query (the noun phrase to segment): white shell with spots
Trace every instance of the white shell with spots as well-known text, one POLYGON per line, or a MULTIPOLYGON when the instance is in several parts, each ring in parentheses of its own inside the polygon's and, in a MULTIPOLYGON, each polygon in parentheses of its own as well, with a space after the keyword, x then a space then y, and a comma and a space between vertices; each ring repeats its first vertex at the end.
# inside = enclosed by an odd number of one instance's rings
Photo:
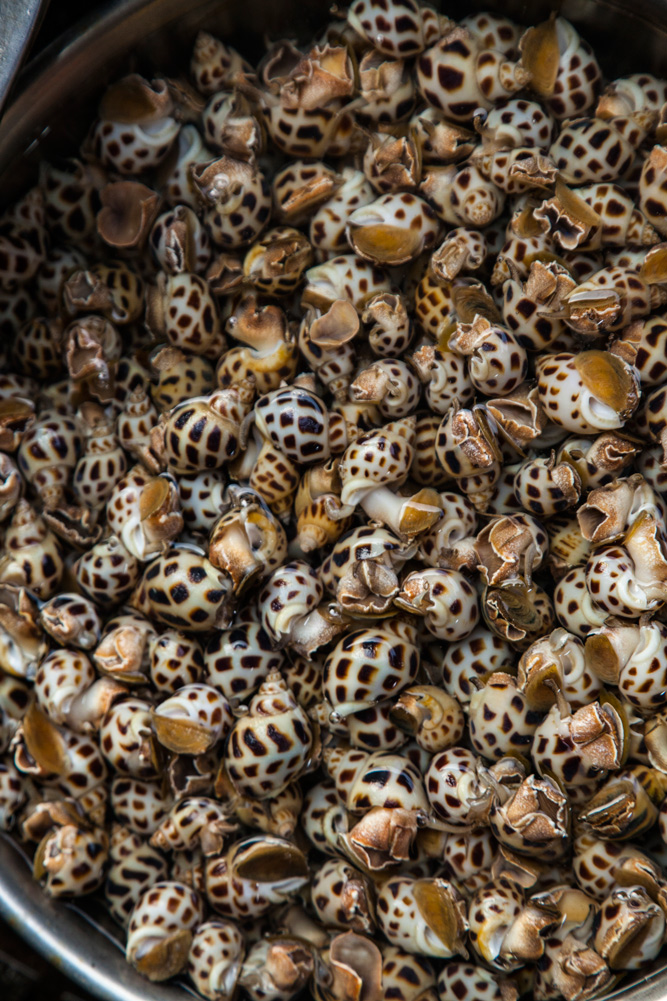
MULTIPOLYGON (((129 963, 141 968, 141 961, 146 959, 154 949, 164 948, 165 940, 171 939, 175 934, 185 932, 193 933, 202 920, 202 905, 198 894, 189 887, 179 882, 165 880, 156 883, 143 893, 133 910, 129 925, 126 947, 126 957, 129 963)), ((168 976, 172 976, 184 966, 187 959, 187 950, 183 956, 179 969, 171 970, 168 976)), ((151 979, 164 979, 160 977, 151 979)))
POLYGON ((432 12, 426 8, 420 8, 416 0, 402 0, 400 5, 393 5, 387 0, 358 0, 349 7, 347 14, 347 23, 367 43, 389 56, 406 58, 417 54, 432 40, 430 36, 437 31, 436 22, 428 17, 432 12))
POLYGON ((433 757, 424 777, 424 782, 429 801, 437 817, 453 827, 468 827, 474 819, 478 805, 487 806, 490 801, 490 789, 483 781, 485 769, 475 754, 465 748, 457 747, 440 752, 433 757))
POLYGON ((501 52, 482 49, 479 42, 464 28, 456 28, 425 52, 417 59, 417 86, 426 103, 443 111, 450 120, 457 122, 471 122, 478 108, 489 109, 494 102, 520 89, 523 85, 526 74, 513 64, 505 59, 501 52), (483 52, 484 59, 479 59, 483 52))
POLYGON ((313 739, 311 724, 305 711, 297 702, 277 671, 269 674, 249 704, 248 712, 237 720, 231 732, 225 752, 225 768, 235 789, 242 795, 262 799, 277 794, 299 775, 309 760, 313 739))
POLYGON ((298 386, 276 390, 260 398, 255 405, 255 422, 260 433, 271 440, 276 447, 294 462, 310 463, 326 459, 329 454, 329 440, 328 436, 329 420, 325 405, 319 397, 298 386))
POLYGON ((461 640, 447 645, 442 662, 442 682, 446 692, 455 697, 465 708, 469 703, 474 689, 469 680, 472 676, 482 677, 487 674, 516 663, 518 656, 511 643, 492 633, 483 625, 478 625, 468 636, 461 640))
POLYGON ((406 417, 414 411, 419 401, 421 387, 419 381, 410 367, 403 360, 383 358, 374 362, 370 367, 359 372, 350 387, 350 396, 353 400, 376 403, 381 414, 385 417, 393 420, 406 417))
POLYGON ((10 760, 2 760, 0 764, 0 830, 10 830, 14 823, 16 815, 21 807, 27 794, 23 777, 10 760))
POLYGON ((507 879, 502 878, 492 883, 487 887, 477 891, 470 902, 468 914, 470 941, 475 952, 493 968, 502 970, 517 968, 522 962, 514 962, 501 956, 503 940, 523 909, 523 896, 519 888, 507 879))
POLYGON ((64 649, 52 652, 43 659, 35 677, 35 691, 38 703, 56 724, 72 725, 69 719, 73 701, 84 693, 95 681, 96 675, 93 667, 86 655, 81 652, 64 649))
POLYGON ((338 299, 346 299, 352 302, 359 310, 368 299, 379 293, 391 291, 391 283, 388 273, 378 266, 373 264, 354 254, 342 254, 310 269, 306 273, 306 284, 302 299, 321 306, 329 306, 338 299))
POLYGON ((345 716, 362 710, 398 692, 416 679, 419 666, 419 651, 417 646, 407 638, 399 636, 382 628, 370 627, 348 633, 336 643, 325 661, 323 680, 323 694, 334 711, 340 716, 345 716))
POLYGON ((483 122, 482 128, 484 137, 496 143, 502 143, 505 148, 532 147, 546 151, 550 147, 554 126, 552 119, 539 103, 522 98, 512 98, 498 102, 490 109, 483 122))
POLYGON ((596 58, 589 44, 580 37, 575 27, 561 16, 555 19, 558 47, 560 55, 553 95, 546 100, 546 105, 558 121, 583 114, 594 103, 601 74, 596 58))
POLYGON ((603 608, 596 606, 587 588, 585 567, 580 566, 572 569, 558 582, 554 595, 554 608, 560 624, 571 631, 580 638, 584 639, 591 631, 604 624, 607 614, 603 608))
POLYGON ((337 856, 339 850, 338 833, 347 831, 349 826, 347 812, 341 803, 335 784, 332 779, 324 779, 309 789, 304 796, 302 812, 300 818, 300 824, 304 832, 315 847, 324 854, 337 856))
POLYGON ((400 433, 401 429, 380 430, 366 434, 349 446, 339 464, 338 469, 342 484, 341 497, 342 504, 354 506, 361 502, 370 491, 383 486, 400 486, 407 476, 413 457, 412 440, 414 435, 410 434, 410 427, 406 426, 405 433, 400 433))
POLYGON ((141 836, 119 825, 114 825, 110 841, 109 860, 104 891, 107 904, 112 915, 121 925, 126 926, 130 919, 131 914, 139 898, 145 890, 154 883, 164 879, 167 874, 167 863, 163 856, 149 845, 141 836))
POLYGON ((355 209, 348 218, 346 233, 348 241, 360 256, 386 266, 393 266, 407 263, 434 246, 440 231, 440 225, 432 208, 425 200, 409 192, 384 194, 372 202, 355 209))
POLYGON ((212 909, 223 916, 242 921, 262 916, 272 908, 285 904, 309 882, 305 857, 292 843, 280 838, 269 836, 254 836, 237 842, 230 847, 226 855, 213 857, 206 862, 205 872, 207 900, 212 909), (265 854, 274 862, 272 878, 264 872, 265 879, 257 880, 252 878, 251 860, 257 859, 261 866, 265 854))
POLYGON ((245 943, 243 934, 234 922, 215 919, 199 925, 193 938, 188 957, 187 972, 197 991, 210 1001, 218 1001, 222 998, 229 998, 233 996, 245 954, 245 943))
POLYGON ((539 517, 547 517, 568 510, 578 503, 581 490, 581 480, 576 470, 570 463, 564 462, 555 463, 552 454, 551 458, 538 457, 524 461, 514 478, 515 496, 525 510, 539 517))
POLYGON ((99 734, 101 751, 106 759, 117 772, 140 779, 152 780, 157 778, 157 771, 151 759, 150 748, 150 740, 152 732, 151 703, 137 698, 129 698, 111 708, 104 717, 99 734))
POLYGON ((541 401, 549 419, 572 432, 587 434, 620 428, 625 423, 618 411, 598 397, 585 385, 574 364, 575 356, 567 353, 554 354, 538 358, 537 365, 538 383, 541 401))
POLYGON ((269 633, 257 623, 240 623, 229 630, 219 631, 209 639, 204 654, 204 661, 207 681, 221 692, 234 707, 243 701, 254 692, 271 672, 282 669, 284 659, 283 653, 273 650, 269 633))
POLYGON ((141 570, 139 562, 127 551, 120 540, 112 534, 108 539, 98 542, 78 559, 73 568, 79 585, 85 596, 103 608, 117 604, 129 595, 140 575, 141 570))
POLYGON ((57 897, 78 896, 92 892, 99 886, 104 877, 104 870, 108 855, 108 836, 103 829, 78 827, 73 824, 67 824, 63 826, 53 828, 40 844, 39 853, 43 870, 40 880, 46 893, 50 896, 57 897))
POLYGON ((196 639, 181 632, 171 629, 150 639, 148 646, 151 681, 157 690, 166 693, 173 693, 183 686, 202 681, 205 668, 203 653, 200 645, 196 639))
POLYGON ((227 616, 226 601, 231 590, 231 578, 223 571, 219 571, 204 557, 187 549, 175 548, 160 556, 147 566, 142 580, 134 596, 133 603, 138 610, 165 625, 195 631, 205 631, 225 623, 227 616))
POLYGON ((309 227, 309 238, 314 248, 322 252, 337 254, 351 249, 346 233, 347 224, 350 217, 355 210, 372 202, 376 196, 374 190, 362 171, 345 166, 341 172, 342 182, 330 199, 319 206, 310 218, 309 227))
POLYGON ((509 329, 497 324, 488 324, 478 318, 472 325, 459 324, 454 334, 449 340, 450 349, 467 358, 468 369, 471 381, 480 393, 489 396, 504 396, 510 393, 524 381, 528 371, 528 364, 526 351, 509 329))
POLYGON ((403 581, 399 597, 401 606, 416 610, 418 614, 422 614, 424 623, 429 632, 440 639, 451 641, 463 639, 473 631, 479 619, 479 609, 476 591, 463 574, 455 570, 434 568, 411 572, 403 581))
POLYGON ((148 782, 129 776, 116 776, 112 781, 110 797, 111 806, 117 821, 133 832, 145 836, 153 834, 171 807, 172 797, 164 788, 161 781, 148 782))
POLYGON ((364 813, 375 807, 397 806, 403 809, 417 811, 425 816, 429 813, 428 801, 425 793, 420 769, 405 754, 392 752, 378 752, 371 754, 358 749, 332 748, 325 755, 325 768, 335 782, 340 801, 353 813, 364 813))
POLYGON ((586 585, 593 601, 610 615, 626 618, 638 618, 644 613, 658 607, 661 603, 657 597, 649 597, 637 578, 633 561, 626 549, 620 546, 607 546, 594 551, 588 561, 586 568, 586 585))
MULTIPOLYGON (((377 909, 378 925, 391 944, 423 956, 439 958, 449 958, 457 953, 430 927, 415 898, 415 886, 418 881, 406 876, 394 876, 384 882, 378 892, 377 909)), ((456 937, 459 945, 458 954, 467 954, 460 937, 467 927, 463 899, 452 885, 445 880, 436 881, 441 885, 442 891, 451 901, 451 908, 457 915, 457 923, 461 930, 456 937)), ((455 930, 449 929, 451 935, 455 930)))
POLYGON ((163 813, 161 820, 152 831, 151 845, 166 852, 192 851, 199 848, 206 855, 216 854, 220 850, 224 835, 233 829, 230 819, 231 810, 216 800, 205 797, 185 797, 172 806, 168 814, 163 813))
POLYGON ((185 731, 189 726, 201 733, 201 743, 197 740, 195 753, 204 753, 209 750, 225 737, 230 730, 233 722, 231 707, 223 695, 212 686, 201 683, 197 683, 184 686, 159 705, 153 714, 156 720, 163 721, 163 726, 157 726, 157 738, 174 752, 188 753, 185 744, 182 749, 180 745, 183 740, 188 743, 185 731), (169 721, 173 721, 175 730, 172 735, 169 721))
POLYGON ((433 204, 438 215, 446 222, 454 226, 485 227, 500 216, 505 204, 505 193, 474 164, 469 162, 463 165, 440 166, 432 164, 424 168, 420 190, 433 204))
POLYGON ((180 125, 173 117, 165 116, 164 118, 148 125, 119 123, 108 120, 100 120, 95 127, 92 138, 97 155, 107 167, 121 174, 128 175, 137 174, 155 167, 164 160, 179 132, 180 125))
POLYGON ((667 626, 657 621, 652 621, 640 626, 638 643, 633 652, 631 658, 621 669, 618 681, 619 691, 628 701, 641 710, 654 712, 667 702, 667 626))
POLYGON ((323 596, 323 585, 316 570, 303 560, 296 560, 276 569, 265 582, 260 595, 260 602, 262 626, 276 648, 283 646, 295 639, 295 631, 303 618, 317 608, 323 596))
POLYGON ((312 904, 318 919, 327 928, 351 929, 358 932, 371 934, 375 931, 374 908, 374 894, 370 879, 352 866, 347 860, 336 858, 327 860, 315 873, 310 886, 312 904))
POLYGON ((491 972, 480 966, 461 962, 449 962, 443 969, 438 977, 437 986, 440 1001, 451 1001, 455 998, 459 1001, 503 1001, 504 996, 502 988, 497 979, 491 972))
POLYGON ((604 120, 593 118, 580 118, 563 127, 548 151, 564 181, 569 184, 584 184, 594 182, 610 181, 623 176, 634 158, 634 146, 623 133, 616 128, 613 120, 604 120))
POLYGON ((488 679, 483 688, 473 693, 469 707, 469 724, 470 740, 475 751, 492 761, 512 754, 523 754, 527 759, 530 755, 534 732, 542 714, 532 712, 523 693, 517 687, 516 679, 504 673, 494 673, 488 679))

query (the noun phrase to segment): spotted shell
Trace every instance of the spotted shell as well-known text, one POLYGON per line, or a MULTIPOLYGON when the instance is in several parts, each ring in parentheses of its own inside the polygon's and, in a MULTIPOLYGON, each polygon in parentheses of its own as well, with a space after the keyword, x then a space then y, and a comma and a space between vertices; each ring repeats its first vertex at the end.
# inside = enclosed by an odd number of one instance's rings
POLYGON ((419 665, 419 655, 417 647, 408 639, 381 629, 368 628, 350 633, 339 640, 325 662, 323 681, 323 692, 335 712, 342 716, 359 711, 389 696, 415 680, 419 665))
POLYGON ((33 864, 33 876, 42 883, 45 892, 50 896, 57 897, 78 896, 92 892, 100 885, 104 877, 104 868, 108 854, 108 837, 105 831, 99 828, 89 828, 79 827, 74 824, 67 824, 48 831, 38 847, 33 864))
POLYGON ((230 735, 225 757, 226 770, 233 785, 241 794, 261 799, 275 794, 283 789, 301 773, 309 759, 313 738, 312 730, 307 716, 277 672, 271 672, 249 704, 248 713, 236 722, 230 735))
POLYGON ((638 401, 637 377, 631 368, 607 353, 592 351, 575 356, 564 353, 544 356, 537 361, 538 384, 542 403, 549 418, 571 431, 588 433, 622 427, 627 416, 636 408, 638 401))
POLYGON ((213 635, 206 645, 204 656, 204 662, 207 680, 225 696, 233 706, 244 702, 249 695, 256 690, 269 674, 283 667, 283 655, 272 647, 269 634, 258 623, 239 623, 228 630, 220 631, 213 635))
POLYGON ((99 737, 101 752, 114 769, 122 774, 145 780, 153 780, 159 777, 151 755, 152 720, 150 703, 137 698, 131 698, 110 708, 102 721, 99 737))
POLYGON ((171 693, 186 685, 196 683, 202 680, 205 668, 204 657, 201 647, 196 639, 172 629, 164 631, 161 635, 153 637, 149 642, 150 678, 156 690, 171 693))
POLYGON ((198 992, 211 1001, 219 1001, 220 997, 232 995, 241 970, 245 949, 245 942, 242 932, 233 922, 216 919, 200 924, 193 937, 188 956, 188 974, 198 992))
POLYGON ((448 645, 442 663, 442 682, 445 690, 462 704, 467 706, 473 693, 476 689, 470 682, 471 677, 483 677, 514 663, 517 656, 511 644, 492 633, 484 625, 478 625, 467 637, 448 645))
POLYGON ((161 703, 153 713, 153 724, 157 740, 165 747, 177 754, 204 754, 210 750, 229 733, 233 720, 231 708, 223 695, 211 686, 201 683, 196 683, 184 686, 161 703))
POLYGON ((440 878, 433 880, 416 880, 406 876, 394 876, 387 880, 379 890, 377 904, 378 924, 391 944, 422 956, 450 958, 454 955, 467 955, 464 939, 468 926, 463 899, 453 885, 440 878))
POLYGON ((133 604, 138 610, 164 624, 175 628, 196 631, 205 631, 216 626, 224 625, 228 614, 227 599, 231 592, 231 581, 227 574, 214 568, 210 562, 198 553, 183 549, 172 549, 149 564, 133 598, 133 604))
POLYGON ((143 975, 154 981, 165 980, 180 972, 186 965, 194 933, 202 918, 202 908, 199 896, 189 887, 175 881, 159 881, 145 891, 139 899, 130 918, 125 958, 143 975))
POLYGON ((244 921, 264 914, 274 906, 285 903, 307 884, 309 877, 307 862, 302 852, 293 843, 271 836, 261 835, 244 839, 232 845, 225 855, 212 857, 206 864, 206 897, 212 909, 223 916, 244 921))
POLYGON ((170 809, 172 800, 159 781, 149 782, 129 776, 120 775, 113 778, 110 796, 111 806, 117 821, 129 830, 144 836, 150 836, 158 827, 170 809))
POLYGON ((417 59, 417 85, 420 93, 428 104, 444 112, 449 119, 455 122, 470 122, 478 108, 487 109, 497 100, 519 90, 524 86, 527 75, 521 66, 514 65, 505 59, 501 53, 490 50, 483 52, 475 38, 464 28, 454 28, 417 59))
POLYGON ((126 926, 133 910, 140 896, 150 885, 164 879, 167 874, 167 864, 161 854, 150 846, 141 836, 119 825, 113 825, 110 842, 109 861, 104 889, 105 898, 112 916, 121 924, 126 926))
POLYGON ((435 19, 431 20, 427 15, 431 13, 428 9, 419 7, 415 0, 408 0, 399 8, 395 9, 385 0, 357 0, 348 9, 347 22, 367 43, 387 55, 404 58, 415 55, 423 50, 437 30, 435 19))
POLYGON ((327 458, 329 453, 328 434, 328 414, 322 401, 314 394, 298 387, 279 389, 260 398, 255 405, 255 418, 258 429, 284 454, 292 461, 309 463, 327 458))

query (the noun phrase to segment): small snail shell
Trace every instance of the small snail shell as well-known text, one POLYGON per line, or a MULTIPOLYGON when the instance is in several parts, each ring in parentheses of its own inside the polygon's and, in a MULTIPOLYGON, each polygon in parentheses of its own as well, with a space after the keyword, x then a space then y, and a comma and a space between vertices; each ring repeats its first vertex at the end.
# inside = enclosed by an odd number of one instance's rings
POLYGON ((153 981, 166 980, 180 972, 186 965, 194 933, 202 918, 202 905, 197 893, 181 883, 169 881, 160 881, 145 891, 137 902, 130 919, 126 949, 126 958, 139 972, 153 981))
POLYGON ((304 769, 310 757, 313 735, 307 715, 295 699, 278 672, 271 672, 249 704, 248 713, 237 720, 230 735, 225 758, 226 771, 235 789, 242 795, 261 799, 275 794, 286 787, 304 769))

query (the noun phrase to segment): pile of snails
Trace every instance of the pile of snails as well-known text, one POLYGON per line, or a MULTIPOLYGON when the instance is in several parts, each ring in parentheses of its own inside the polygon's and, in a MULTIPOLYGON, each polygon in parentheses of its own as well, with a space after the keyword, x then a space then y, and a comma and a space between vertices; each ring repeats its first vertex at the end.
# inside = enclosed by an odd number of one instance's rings
POLYGON ((605 83, 591 46, 560 16, 526 30, 497 14, 471 14, 458 23, 415 0, 354 0, 310 46, 275 40, 255 69, 223 41, 201 31, 181 77, 127 75, 106 89, 84 143, 70 159, 41 163, 38 181, 0 221, 0 825, 32 852, 34 876, 52 898, 97 893, 127 935, 127 960, 152 981, 184 976, 209 1001, 288 1001, 306 989, 319 1001, 589 1001, 657 961, 667 935, 667 82, 642 73, 605 83))

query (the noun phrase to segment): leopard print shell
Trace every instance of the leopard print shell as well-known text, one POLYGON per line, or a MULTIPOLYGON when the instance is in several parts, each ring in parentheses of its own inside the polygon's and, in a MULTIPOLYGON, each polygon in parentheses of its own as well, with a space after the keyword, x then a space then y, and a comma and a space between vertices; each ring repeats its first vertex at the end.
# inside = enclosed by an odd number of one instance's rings
POLYGON ((407 639, 403 639, 382 629, 367 628, 350 633, 339 640, 325 661, 322 692, 336 714, 343 716, 362 710, 398 691, 415 680, 419 665, 419 649, 407 639))
POLYGON ((130 918, 126 948, 126 960, 145 976, 154 981, 162 981, 179 973, 186 965, 194 933, 202 918, 202 903, 197 893, 181 883, 166 880, 155 883, 141 895, 130 918))
POLYGON ((151 885, 167 877, 167 863, 161 854, 150 846, 141 836, 119 825, 113 824, 110 842, 109 861, 104 889, 105 898, 111 914, 120 925, 127 926, 133 909, 142 893, 151 885))
POLYGON ((159 781, 148 782, 131 776, 119 775, 113 779, 110 796, 110 803, 116 819, 124 828, 146 837, 154 833, 171 807, 172 799, 159 781))
POLYGON ((225 755, 225 767, 233 786, 240 794, 261 799, 274 795, 283 789, 301 773, 309 759, 313 738, 311 726, 305 711, 296 701, 278 672, 271 672, 249 704, 248 713, 237 721, 231 732, 225 755))
POLYGON ((219 631, 210 638, 204 651, 204 666, 208 682, 220 691, 233 706, 243 703, 262 683, 270 673, 281 670, 283 666, 283 654, 273 649, 269 634, 258 623, 240 623, 227 630, 219 631))

